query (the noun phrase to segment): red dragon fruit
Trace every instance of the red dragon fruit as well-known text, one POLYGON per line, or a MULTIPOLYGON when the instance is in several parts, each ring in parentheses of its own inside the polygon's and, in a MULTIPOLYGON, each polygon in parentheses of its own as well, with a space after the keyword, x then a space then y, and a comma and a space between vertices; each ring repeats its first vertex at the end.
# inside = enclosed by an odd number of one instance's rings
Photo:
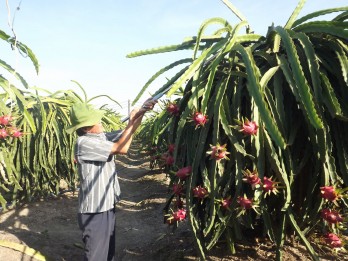
POLYGON ((174 163, 174 157, 166 153, 162 155, 162 160, 164 160, 164 165, 169 166, 173 165, 174 163))
POLYGON ((203 187, 199 185, 194 188, 193 189, 193 196, 199 198, 199 199, 203 199, 207 197, 208 197, 209 193, 206 188, 203 187))
POLYGON ((321 193, 321 197, 329 201, 335 201, 338 197, 338 195, 333 186, 323 186, 325 187, 320 187, 321 193))
POLYGON ((9 136, 5 128, 0 128, 0 139, 4 139, 8 136, 9 136))
POLYGON ((248 135, 255 135, 257 134, 258 126, 255 121, 250 121, 247 119, 245 119, 244 122, 243 122, 240 130, 243 134, 248 135))
POLYGON ((179 108, 176 103, 168 103, 167 108, 166 108, 169 113, 170 114, 175 116, 179 115, 180 110, 179 109, 179 108))
POLYGON ((177 211, 173 213, 173 217, 174 221, 183 221, 186 217, 186 210, 184 209, 178 209, 177 211))
POLYGON ((244 194, 243 198, 242 196, 237 197, 237 202, 239 205, 239 212, 237 216, 237 217, 245 213, 246 213, 247 210, 252 209, 257 213, 259 213, 260 212, 256 209, 260 207, 259 206, 258 203, 253 201, 253 199, 250 199, 244 194))
POLYGON ((230 206, 232 203, 231 197, 230 196, 226 198, 224 198, 221 200, 221 204, 222 208, 229 210, 230 210, 230 206))
POLYGON ((218 161, 222 159, 230 160, 229 159, 227 156, 227 154, 231 154, 228 152, 227 153, 226 144, 222 145, 221 146, 218 142, 216 146, 210 145, 211 147, 211 151, 209 151, 206 153, 210 155, 210 159, 214 159, 218 161))
POLYGON ((192 171, 192 167, 190 166, 188 166, 180 169, 176 172, 176 176, 181 180, 185 180, 191 173, 192 171))
POLYGON ((206 123, 208 121, 208 117, 205 115, 204 115, 200 112, 195 112, 193 115, 192 119, 197 129, 200 125, 201 126, 203 127, 206 123))
POLYGON ((279 189, 280 187, 278 184, 280 183, 273 180, 271 179, 273 178, 264 177, 263 179, 263 183, 262 188, 265 193, 265 197, 270 194, 273 193, 276 195, 276 194, 279 193, 278 187, 279 189))
POLYGON ((338 211, 327 209, 326 208, 321 211, 321 217, 329 223, 332 224, 336 224, 343 221, 343 220, 342 216, 337 212, 338 211))
POLYGON ((244 197, 240 196, 237 199, 237 203, 244 209, 251 209, 253 206, 253 201, 245 196, 244 197))
POLYGON ((250 184, 253 190, 254 189, 260 187, 261 181, 261 179, 259 178, 257 170, 254 170, 252 173, 251 171, 247 169, 246 171, 242 171, 244 176, 243 181, 250 184))
POLYGON ((175 150, 175 144, 169 144, 168 147, 168 153, 172 154, 175 150))
POLYGON ((179 183, 174 183, 173 186, 173 190, 174 194, 179 196, 180 195, 183 193, 183 185, 179 183))
POLYGON ((341 248, 343 246, 342 242, 338 236, 336 234, 332 233, 328 233, 324 235, 324 237, 326 244, 327 244, 332 248, 341 248))
POLYGON ((12 137, 17 138, 22 136, 23 134, 23 133, 19 131, 16 127, 10 127, 9 129, 8 127, 8 131, 7 129, 9 135, 12 137))
POLYGON ((0 125, 6 126, 10 125, 10 123, 13 119, 14 118, 9 115, 4 115, 0 117, 0 125))

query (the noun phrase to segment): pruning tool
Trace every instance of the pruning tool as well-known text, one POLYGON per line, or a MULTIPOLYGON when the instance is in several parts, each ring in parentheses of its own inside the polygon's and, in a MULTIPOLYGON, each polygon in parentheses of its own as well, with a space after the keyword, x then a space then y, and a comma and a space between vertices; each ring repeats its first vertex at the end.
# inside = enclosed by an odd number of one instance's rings
MULTIPOLYGON (((151 98, 152 101, 156 101, 162 97, 172 86, 170 86, 161 92, 157 94, 151 98)), ((122 123, 127 121, 128 119, 129 121, 129 116, 126 117, 121 120, 122 123)), ((144 109, 144 106, 143 107, 144 109)))

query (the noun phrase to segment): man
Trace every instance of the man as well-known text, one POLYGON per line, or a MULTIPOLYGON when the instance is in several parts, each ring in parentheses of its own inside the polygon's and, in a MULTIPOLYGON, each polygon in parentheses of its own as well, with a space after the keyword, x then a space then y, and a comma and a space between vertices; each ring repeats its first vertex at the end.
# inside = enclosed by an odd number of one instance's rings
POLYGON ((80 181, 78 216, 79 227, 82 231, 82 238, 85 245, 84 260, 95 261, 114 260, 115 254, 115 204, 119 200, 120 190, 115 163, 113 159, 115 154, 126 154, 132 141, 133 134, 140 125, 145 112, 153 108, 156 102, 150 99, 148 99, 141 108, 134 109, 130 115, 127 127, 122 131, 116 131, 104 133, 104 131, 101 121, 105 111, 94 109, 91 105, 84 103, 77 103, 72 106, 70 111, 71 125, 65 130, 70 134, 76 131, 78 137, 75 147, 75 158, 77 162, 78 170, 80 181))

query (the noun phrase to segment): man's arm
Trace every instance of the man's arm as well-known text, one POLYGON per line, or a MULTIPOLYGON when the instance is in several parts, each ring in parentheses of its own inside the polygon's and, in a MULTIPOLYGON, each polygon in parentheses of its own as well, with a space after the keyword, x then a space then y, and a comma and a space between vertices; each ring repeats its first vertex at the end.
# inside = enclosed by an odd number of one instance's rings
POLYGON ((140 108, 133 109, 130 115, 129 121, 127 126, 123 132, 122 135, 118 141, 114 143, 113 148, 112 146, 111 154, 125 154, 127 153, 133 138, 133 135, 137 129, 140 125, 143 117, 146 111, 150 110, 153 108, 157 101, 155 101, 150 99, 146 101, 145 101, 142 107, 140 108))

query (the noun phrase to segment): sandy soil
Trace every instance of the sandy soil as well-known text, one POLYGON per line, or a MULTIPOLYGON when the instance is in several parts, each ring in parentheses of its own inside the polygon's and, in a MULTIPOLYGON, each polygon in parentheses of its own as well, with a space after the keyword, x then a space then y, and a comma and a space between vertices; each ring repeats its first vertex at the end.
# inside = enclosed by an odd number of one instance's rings
MULTIPOLYGON (((159 171, 150 171, 147 163, 139 155, 131 153, 127 156, 118 157, 118 168, 122 193, 122 198, 117 208, 116 233, 117 260, 123 261, 152 260, 199 260, 198 255, 195 249, 188 222, 184 222, 174 231, 171 227, 163 223, 163 215, 162 211, 168 194, 168 181, 165 175, 159 171)), ((49 260, 82 260, 83 254, 81 236, 76 220, 77 200, 77 195, 70 192, 54 199, 47 199, 29 203, 0 215, 0 239, 21 244, 37 250, 49 260)), ((237 255, 230 255, 223 244, 217 246, 209 253, 208 260, 275 260, 274 246, 268 242, 247 242, 236 245, 237 255)), ((283 260, 310 260, 304 247, 296 243, 286 243, 283 260)), ((37 260, 10 248, 0 247, 0 261, 37 260)), ((321 249, 322 260, 343 260, 345 256, 336 257, 321 249)))

